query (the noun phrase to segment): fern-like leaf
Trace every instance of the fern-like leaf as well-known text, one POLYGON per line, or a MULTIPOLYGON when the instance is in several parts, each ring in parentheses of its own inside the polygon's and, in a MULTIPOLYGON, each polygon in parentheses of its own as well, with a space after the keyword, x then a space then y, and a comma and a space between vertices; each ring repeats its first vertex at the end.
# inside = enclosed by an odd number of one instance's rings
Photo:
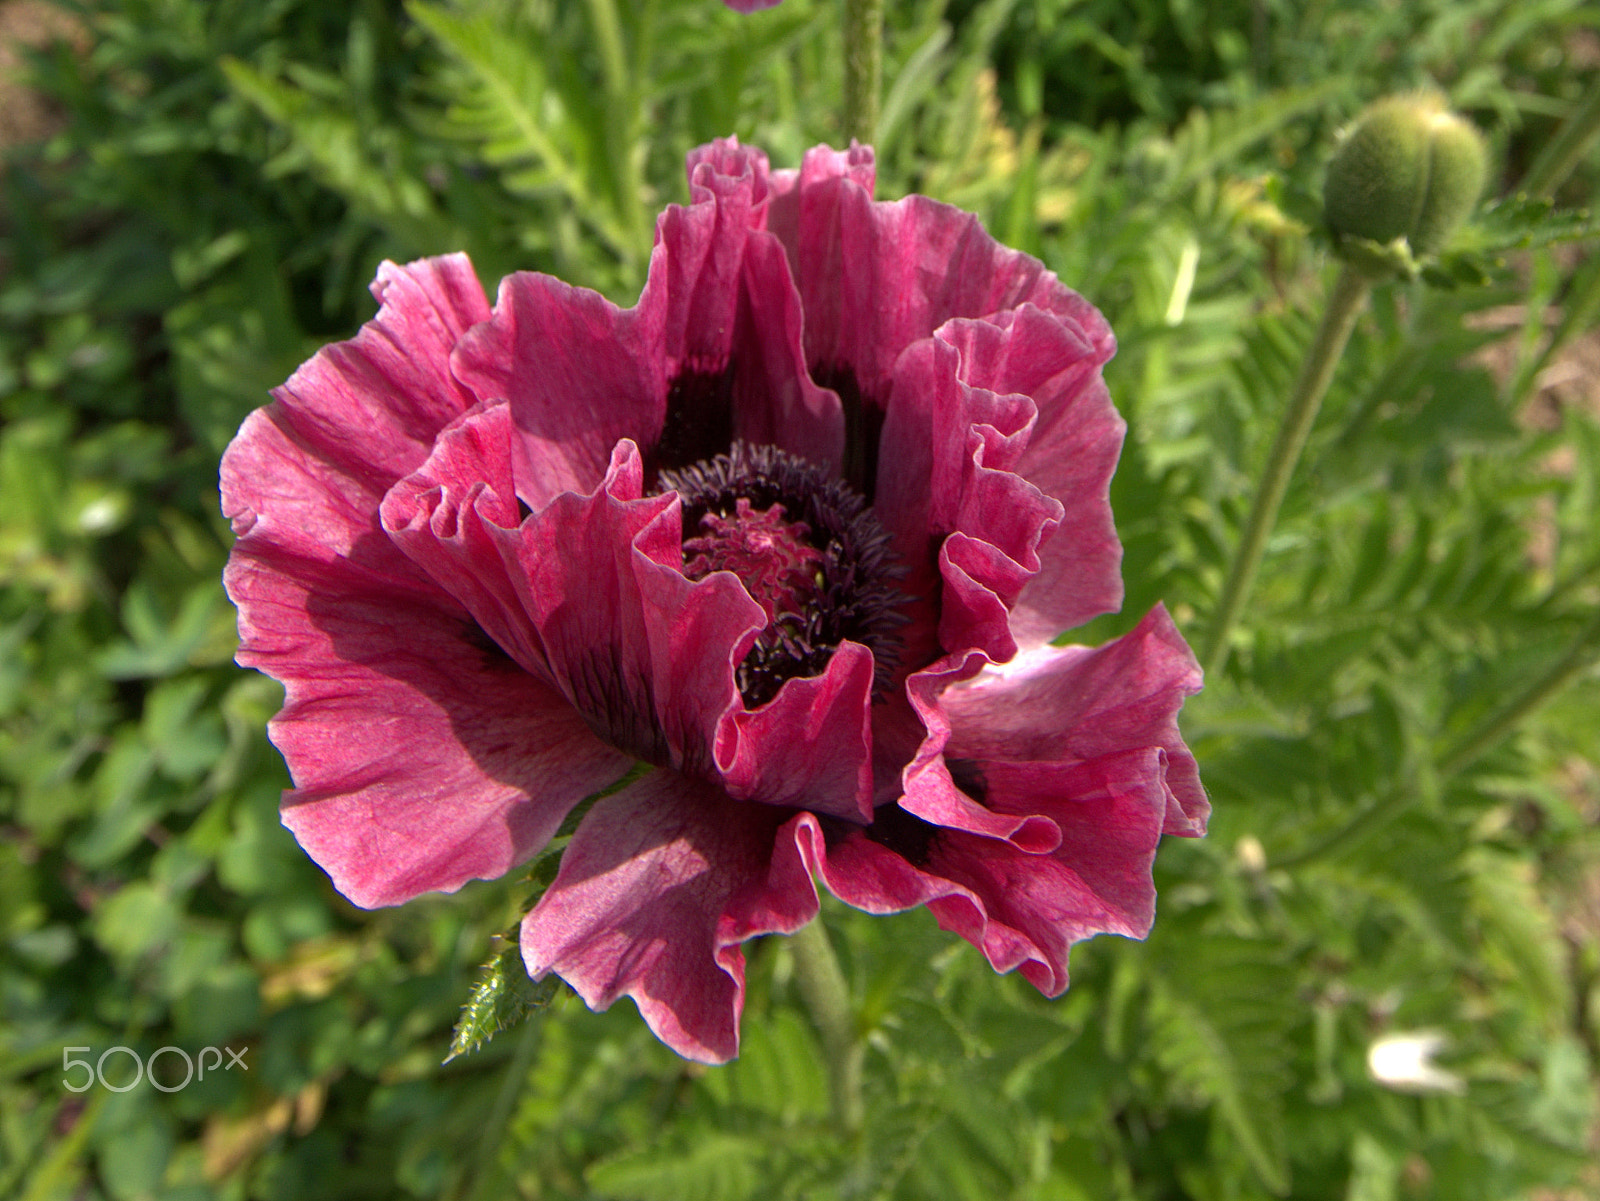
POLYGON ((595 1196, 633 1201, 747 1201, 752 1197, 768 1195, 762 1165, 768 1152, 765 1142, 759 1138, 710 1132, 685 1151, 665 1147, 625 1153, 593 1164, 584 1175, 595 1196))
POLYGON ((1292 987, 1287 966, 1273 944, 1239 938, 1190 935, 1174 953, 1176 972, 1160 971, 1153 977, 1148 1017, 1154 1057, 1180 1091, 1196 1102, 1211 1105, 1264 1187, 1276 1195, 1287 1195, 1290 1186, 1289 1163, 1283 1122, 1282 1094, 1292 1077, 1289 1032, 1282 1024, 1288 1011, 1282 995, 1292 987))

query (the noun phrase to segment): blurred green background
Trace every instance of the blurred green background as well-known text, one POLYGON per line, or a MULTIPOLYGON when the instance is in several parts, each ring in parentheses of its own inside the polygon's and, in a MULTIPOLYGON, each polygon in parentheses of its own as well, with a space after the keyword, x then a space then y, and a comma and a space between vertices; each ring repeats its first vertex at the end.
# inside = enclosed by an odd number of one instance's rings
MULTIPOLYGON (((1490 137, 1496 205, 1463 231, 1432 282, 1381 287, 1345 358, 1290 492, 1229 666, 1183 714, 1216 809, 1210 838, 1162 847, 1155 935, 1079 946, 1067 996, 1049 1002, 917 913, 875 920, 827 906, 868 1043, 866 1134, 840 1136, 782 940, 752 943, 743 1057, 724 1069, 685 1064, 655 1042, 629 1003, 595 1016, 571 997, 443 1067, 452 1025, 495 936, 519 918, 524 874, 375 913, 345 903, 277 822, 285 769, 263 734, 281 689, 232 665, 234 619, 219 582, 231 538, 218 512, 216 461, 244 415, 322 343, 350 336, 375 308, 365 289, 379 261, 467 249, 485 282, 517 268, 543 269, 632 303, 661 205, 686 199, 684 152, 731 132, 790 167, 808 145, 838 138, 839 12, 827 0, 797 0, 742 18, 713 0, 7 0, 0 11, 0 725, 0 1196, 24 1198, 684 1198, 1456 1201, 1595 1197, 1600 1005, 1600 693, 1589 636, 1600 601, 1600 268, 1585 215, 1600 167, 1591 153, 1553 197, 1565 214, 1516 195, 1528 168, 1600 73, 1600 8, 1572 0, 929 0, 889 5, 878 195, 921 191, 966 207, 1105 309, 1122 345, 1107 374, 1131 432, 1112 495, 1126 551, 1127 608, 1073 638, 1099 642, 1163 599, 1193 636, 1210 610, 1331 271, 1316 205, 1335 130, 1377 95, 1426 84, 1442 88, 1490 137), (183 1086, 177 1054, 122 1092, 63 1065, 117 1048, 242 1049, 246 1063, 183 1086), (1374 1081, 1366 1060, 1375 1039, 1425 1031, 1459 1087, 1414 1094, 1374 1081), (1565 689, 1508 714, 1531 684, 1560 670, 1565 689)), ((120 1088, 134 1077, 129 1054, 112 1054, 103 1077, 120 1088)))

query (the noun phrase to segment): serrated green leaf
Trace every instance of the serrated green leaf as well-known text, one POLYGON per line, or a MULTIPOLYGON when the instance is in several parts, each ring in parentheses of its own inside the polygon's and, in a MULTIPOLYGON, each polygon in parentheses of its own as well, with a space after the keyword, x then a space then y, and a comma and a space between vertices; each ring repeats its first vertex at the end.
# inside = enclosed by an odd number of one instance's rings
POLYGON ((1557 210, 1549 200, 1517 194, 1485 207, 1470 224, 1457 233, 1452 244, 1422 273, 1430 283, 1447 288, 1481 286, 1503 271, 1505 254, 1586 240, 1600 236, 1600 224, 1589 209, 1557 210))
POLYGON ((810 1024, 793 1010, 784 1009, 773 1012, 765 1022, 752 1022, 746 1017, 738 1060, 721 1074, 735 1103, 769 1113, 789 1125, 800 1119, 819 1119, 827 1115, 829 1099, 828 1083, 820 1048, 810 1024))
POLYGON ((540 38, 511 30, 488 13, 458 14, 438 5, 412 0, 406 6, 411 17, 470 73, 449 111, 452 134, 474 138, 481 146, 484 159, 503 170, 506 187, 525 194, 540 195, 554 190, 566 196, 576 216, 614 252, 625 259, 637 249, 613 199, 597 193, 595 173, 600 168, 585 144, 584 129, 552 75, 551 67, 561 66, 540 56, 540 38))
POLYGON ((1174 186, 1183 186, 1239 158, 1245 150, 1282 129, 1306 113, 1326 106, 1332 98, 1350 89, 1350 80, 1334 77, 1304 87, 1273 92, 1236 107, 1218 112, 1195 108, 1173 140, 1174 159, 1178 167, 1173 176, 1174 186))
POLYGON ((1590 209, 1557 209, 1549 200, 1517 194, 1485 207, 1457 240, 1463 249, 1482 254, 1502 253, 1515 249, 1529 249, 1566 242, 1592 238, 1600 234, 1600 225, 1590 209))
POLYGON ((1517 1008, 1556 1034, 1567 1020, 1568 989, 1563 970, 1566 952, 1557 921, 1537 891, 1533 865, 1519 857, 1479 849, 1468 858, 1473 906, 1487 943, 1482 953, 1489 964, 1501 967, 1515 983, 1522 1002, 1517 1008))
POLYGON ((759 1139, 723 1133, 705 1134, 690 1149, 658 1148, 626 1153, 591 1165, 584 1177, 597 1196, 629 1201, 744 1201, 765 1193, 769 1183, 760 1168, 768 1147, 759 1139))
POLYGON ((446 1063, 464 1053, 475 1050, 501 1031, 519 1024, 550 1004, 559 991, 561 981, 551 974, 535 982, 529 976, 518 944, 513 939, 508 946, 485 964, 455 1026, 446 1063))
POLYGON ((1584 1148, 1589 1132, 1593 1129, 1597 1108, 1593 1077, 1593 1066, 1582 1042, 1570 1035, 1555 1038, 1547 1048, 1541 1065, 1539 1097, 1529 1109, 1528 1116, 1538 1131, 1555 1142, 1577 1149, 1584 1148))
POLYGON ((1284 1089, 1291 1078, 1294 1051, 1285 1023, 1292 1013, 1278 1001, 1289 984, 1281 952, 1270 943, 1217 936, 1185 938, 1166 949, 1174 964, 1153 976, 1148 1016, 1152 1049, 1157 1060, 1191 1099, 1213 1106, 1264 1187, 1278 1196, 1289 1193, 1289 1162, 1282 1113, 1284 1089))
POLYGON ((348 97, 324 94, 337 88, 336 81, 323 86, 306 71, 294 72, 295 84, 286 83, 234 58, 224 58, 220 65, 232 88, 290 136, 290 147, 273 164, 282 172, 305 170, 343 197, 351 206, 390 231, 412 251, 428 251, 460 243, 461 235, 441 211, 412 159, 408 134, 396 125, 374 129, 351 111, 348 97))

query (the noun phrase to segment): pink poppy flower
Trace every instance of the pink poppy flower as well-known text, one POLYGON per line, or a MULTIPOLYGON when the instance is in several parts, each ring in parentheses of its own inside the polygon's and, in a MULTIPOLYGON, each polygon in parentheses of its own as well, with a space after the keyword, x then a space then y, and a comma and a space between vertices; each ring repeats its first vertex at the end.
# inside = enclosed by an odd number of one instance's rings
POLYGON ((724 0, 725 5, 735 11, 746 14, 774 7, 782 0, 724 0))
POLYGON ((528 970, 559 973, 596 1009, 631 995, 654 1032, 681 1054, 715 1063, 736 1054, 746 939, 796 929, 817 914, 816 877, 847 902, 878 912, 924 903, 1005 971, 1017 966, 1047 993, 1065 988, 1067 945, 1097 931, 1144 934, 1154 905, 1148 866, 1160 833, 1201 833, 1207 805, 1174 719, 1199 670, 1163 611, 1101 650, 1049 647, 1051 636, 1121 604, 1120 553, 1106 495, 1124 431, 1100 377, 1115 342, 1100 313, 1031 258, 998 245, 971 215, 920 196, 874 203, 871 149, 812 150, 798 171, 771 171, 763 154, 727 139, 690 155, 691 203, 662 213, 644 292, 631 310, 542 274, 508 276, 492 309, 464 255, 381 267, 374 289, 381 310, 352 340, 323 348, 246 421, 222 462, 223 505, 238 535, 225 580, 240 613, 241 661, 285 683, 286 702, 270 729, 296 784, 283 798, 283 821, 352 902, 375 907, 502 874, 543 848, 577 806, 645 763, 651 770, 594 803, 578 824, 554 882, 522 925, 528 970))

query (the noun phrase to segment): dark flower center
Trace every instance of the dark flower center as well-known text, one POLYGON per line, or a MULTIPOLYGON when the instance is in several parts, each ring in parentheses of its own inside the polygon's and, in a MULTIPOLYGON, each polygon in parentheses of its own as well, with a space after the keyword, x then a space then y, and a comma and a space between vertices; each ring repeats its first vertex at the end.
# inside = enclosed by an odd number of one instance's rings
POLYGON ((736 680, 745 705, 754 708, 772 699, 785 680, 821 674, 837 646, 848 639, 866 646, 875 657, 874 695, 886 690, 900 651, 897 629, 906 619, 899 609, 905 598, 895 584, 902 572, 889 547, 889 537, 860 494, 807 461, 773 447, 734 442, 728 454, 658 473, 658 491, 678 491, 682 505, 684 572, 693 581, 719 570, 733 571, 764 610, 769 622, 737 669, 736 680))
POLYGON ((822 574, 817 567, 824 555, 805 541, 810 529, 805 523, 785 522, 781 503, 760 511, 753 509, 745 496, 735 499, 735 512, 729 516, 708 510, 698 522, 707 534, 683 540, 684 574, 693 581, 720 569, 734 572, 765 611, 770 624, 785 615, 799 613, 815 598, 822 574))

